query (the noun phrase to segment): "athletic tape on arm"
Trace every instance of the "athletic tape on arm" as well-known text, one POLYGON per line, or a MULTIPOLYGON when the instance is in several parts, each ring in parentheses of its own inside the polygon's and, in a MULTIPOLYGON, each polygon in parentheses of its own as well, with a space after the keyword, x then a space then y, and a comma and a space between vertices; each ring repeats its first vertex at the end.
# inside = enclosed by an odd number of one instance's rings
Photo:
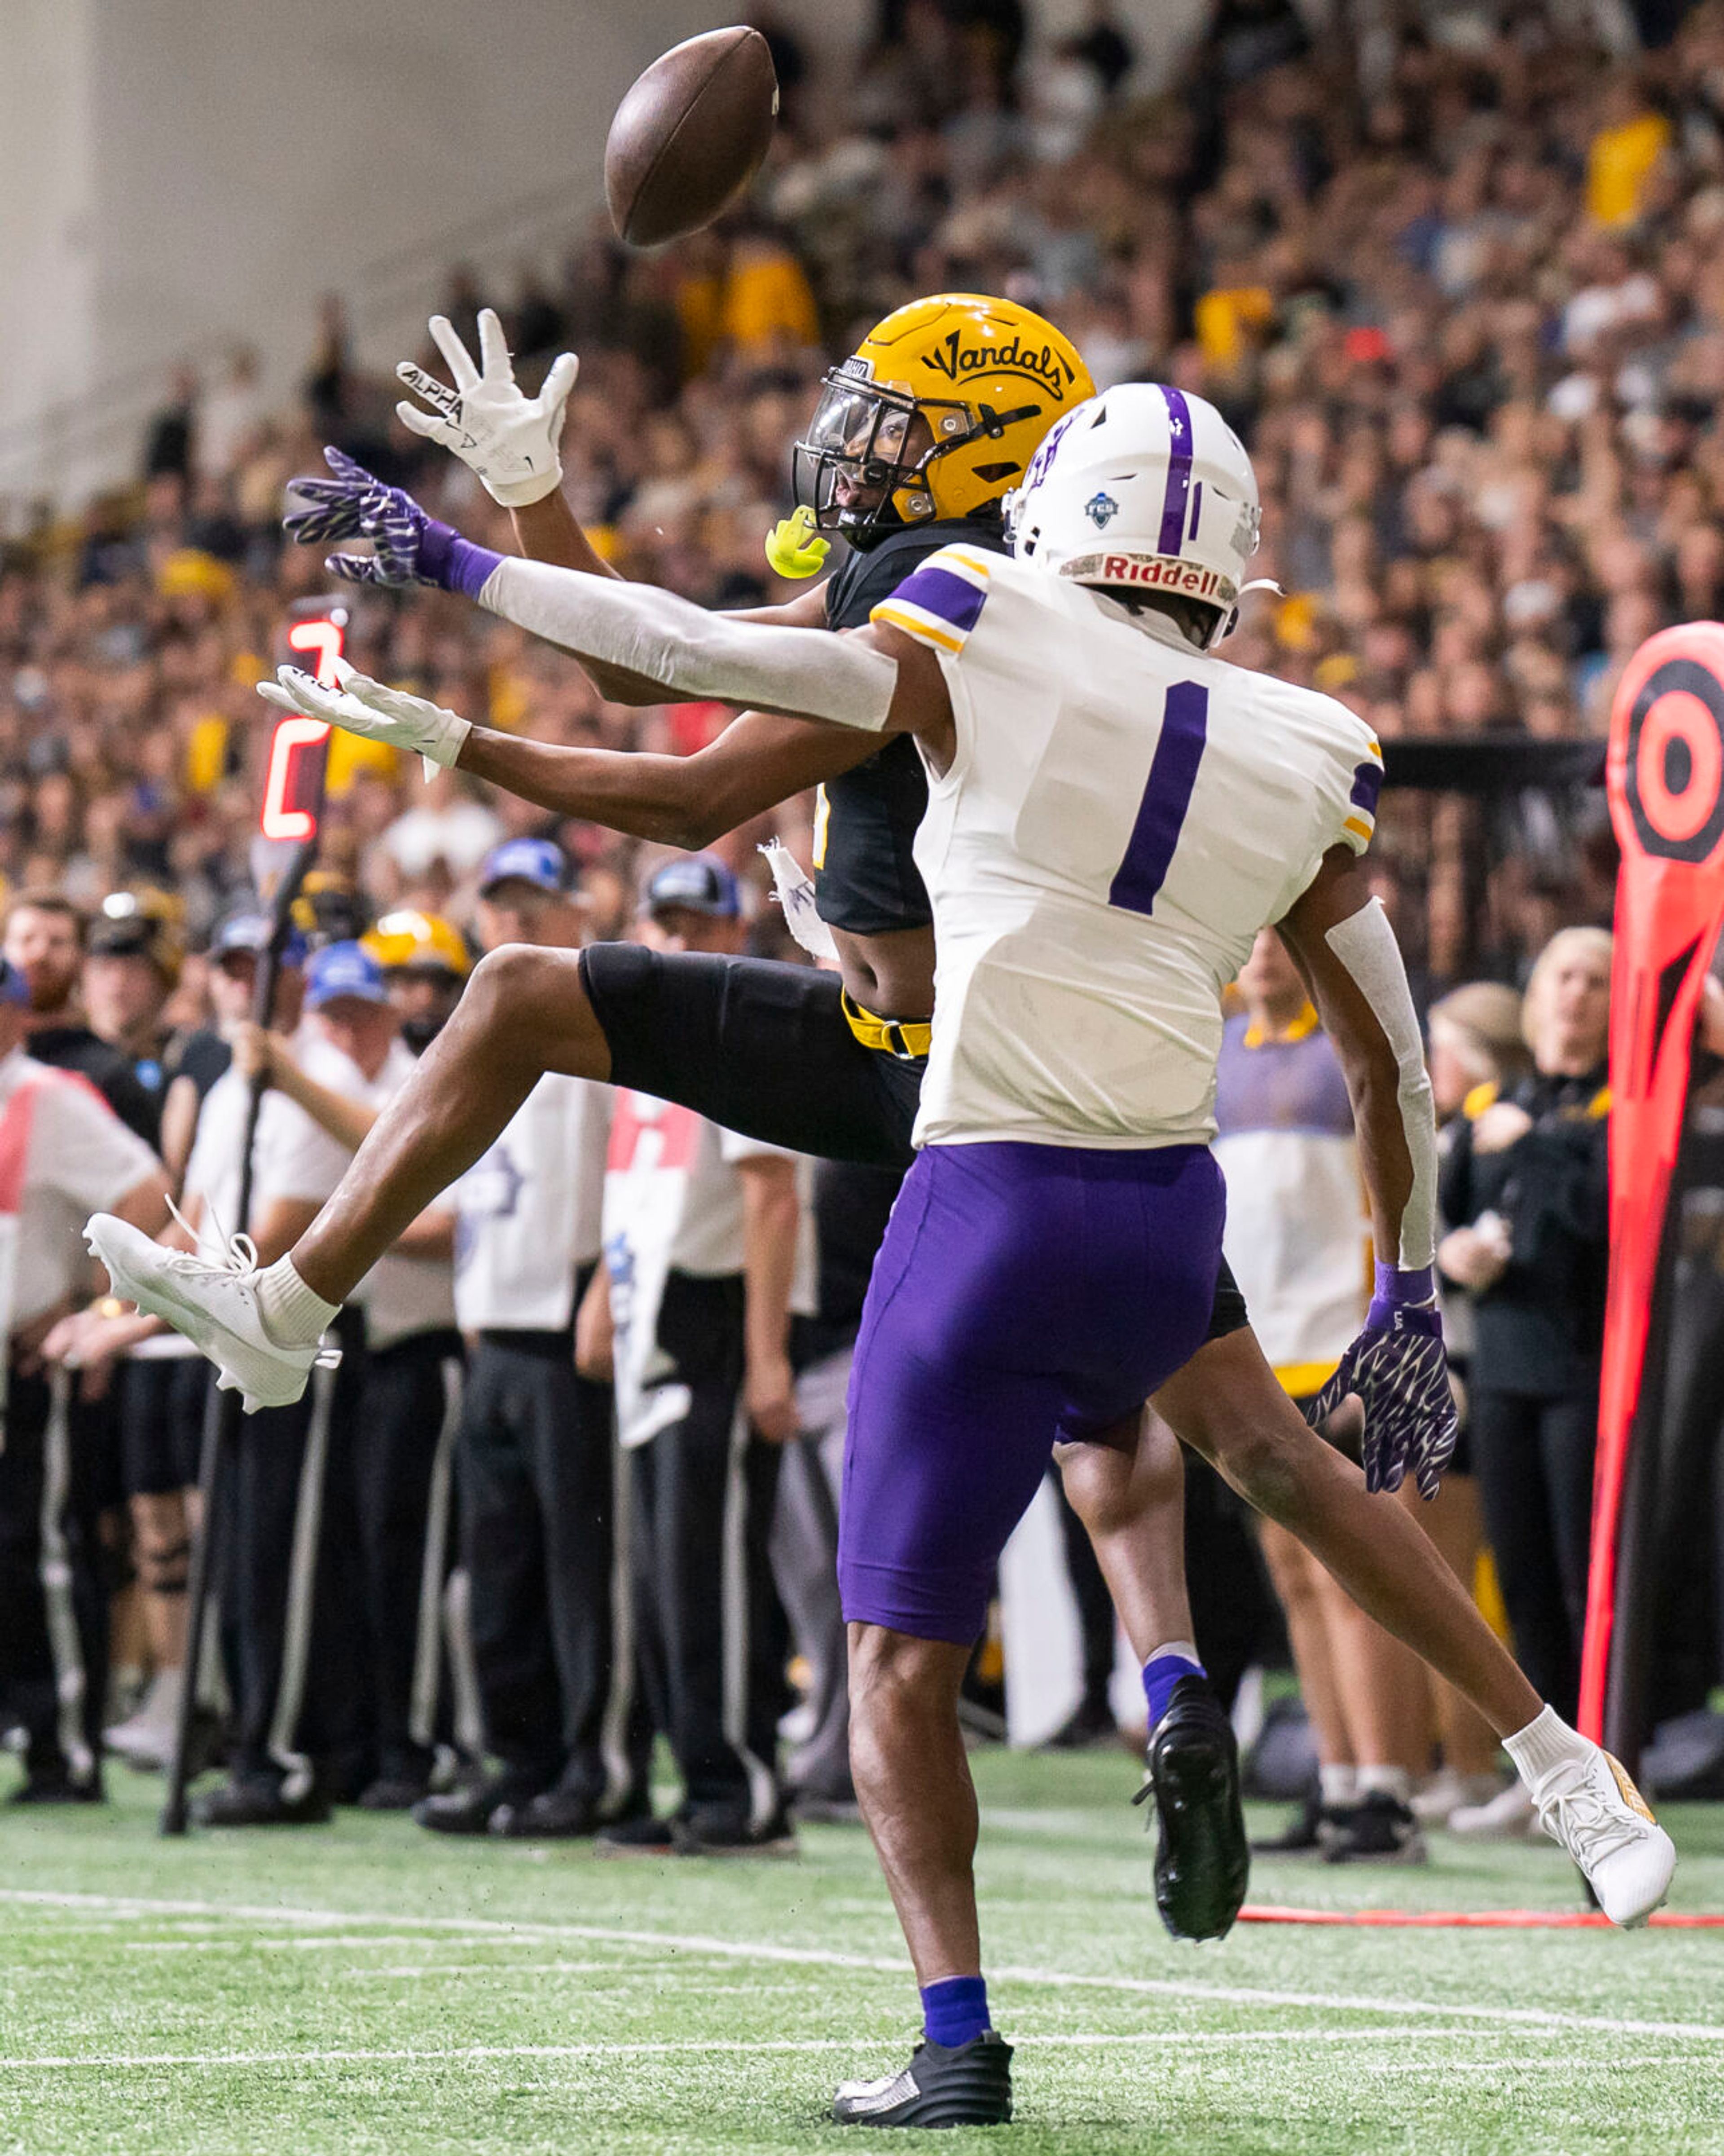
POLYGON ((629 670, 662 685, 675 696, 711 700, 814 718, 874 733, 884 728, 896 684, 897 662, 855 641, 823 631, 747 623, 711 613, 656 587, 582 574, 542 563, 510 558, 498 564, 479 593, 480 603, 518 625, 581 656, 629 670))
POLYGON ((1412 1169, 1412 1183, 1401 1215, 1397 1264, 1403 1270, 1428 1267, 1434 1262, 1436 1152, 1433 1094, 1424 1061, 1422 1038, 1402 956, 1380 900, 1373 897, 1365 907, 1326 931, 1326 942, 1370 1005, 1394 1053, 1398 1071, 1398 1101, 1412 1169))

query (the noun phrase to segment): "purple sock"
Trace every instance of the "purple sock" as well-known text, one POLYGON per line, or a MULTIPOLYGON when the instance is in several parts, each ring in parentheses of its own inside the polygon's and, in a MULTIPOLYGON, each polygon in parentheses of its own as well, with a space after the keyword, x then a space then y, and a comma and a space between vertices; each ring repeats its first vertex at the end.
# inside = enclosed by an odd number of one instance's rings
POLYGON ((962 2046, 992 2027, 988 2005, 985 1979, 979 1975, 949 1978, 921 1989, 926 2039, 947 2049, 962 2046))
POLYGON ((1193 1653, 1178 1650, 1159 1650, 1145 1666, 1142 1672, 1150 1729, 1153 1729, 1165 1713, 1176 1686, 1184 1678, 1206 1676, 1207 1671, 1193 1653))

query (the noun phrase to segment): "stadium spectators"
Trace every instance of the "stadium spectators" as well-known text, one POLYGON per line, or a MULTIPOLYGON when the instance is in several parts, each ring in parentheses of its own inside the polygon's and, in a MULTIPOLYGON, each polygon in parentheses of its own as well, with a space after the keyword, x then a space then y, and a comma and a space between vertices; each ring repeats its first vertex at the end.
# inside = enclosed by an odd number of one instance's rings
MULTIPOLYGON (((787 456, 824 352, 915 290, 1003 289, 1049 309, 1075 333, 1102 381, 1159 374, 1216 398, 1251 441, 1266 497, 1262 570, 1285 589, 1250 603, 1234 654, 1335 690, 1387 735, 1596 734, 1627 653, 1662 620, 1717 610, 1724 570, 1717 507, 1724 446, 1712 410, 1724 374, 1724 11, 1709 3, 1638 64, 1611 59, 1536 5, 1488 42, 1409 33, 1385 51, 1315 45, 1292 9, 1221 9, 1184 85, 1134 105, 1120 34, 1106 8, 1057 53, 1039 53, 1022 10, 890 9, 844 97, 807 77, 748 213, 661 255, 628 256, 601 230, 577 235, 561 274, 455 271, 446 296, 468 316, 487 285, 511 291, 517 343, 541 363, 564 336, 582 352, 567 457, 582 519, 628 568, 722 605, 784 596, 762 562, 760 537, 786 506, 787 456)), ((331 437, 413 481, 475 536, 507 542, 464 474, 388 421, 391 388, 364 371, 341 302, 325 300, 300 412, 268 414, 243 351, 216 388, 177 377, 137 490, 12 549, 0 587, 0 875, 69 889, 87 903, 144 874, 179 887, 193 941, 243 875, 259 723, 245 691, 269 660, 280 603, 321 581, 317 562, 280 545, 280 487, 331 437)), ((1512 795, 1496 803, 1392 794, 1380 847, 1403 884, 1403 934, 1434 991, 1485 966, 1513 978, 1560 920, 1603 918, 1610 860, 1596 808, 1572 828, 1512 795)), ((428 597, 394 601, 358 623, 361 660, 500 725, 622 745, 680 745, 684 723, 604 707, 517 636, 428 597)), ((444 901, 496 836, 495 810, 457 779, 424 796, 385 760, 338 773, 337 843, 384 897, 444 901)), ((626 851, 579 834, 583 862, 626 851)))

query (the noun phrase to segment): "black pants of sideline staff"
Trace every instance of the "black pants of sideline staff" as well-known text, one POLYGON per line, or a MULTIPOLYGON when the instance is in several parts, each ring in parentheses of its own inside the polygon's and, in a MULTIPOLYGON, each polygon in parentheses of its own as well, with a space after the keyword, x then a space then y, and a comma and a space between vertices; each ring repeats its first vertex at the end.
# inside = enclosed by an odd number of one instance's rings
POLYGON ((608 1794, 603 1738, 613 1678, 613 1488, 611 1390, 580 1378, 574 1369, 572 1330, 481 1332, 469 1368, 458 1448, 462 1557, 469 1578, 472 1645, 489 1748, 521 1786, 546 1790, 554 1785, 595 1801, 608 1794))
POLYGON ((359 1537, 355 1479, 355 1435, 365 1370, 362 1319, 347 1310, 332 1328, 344 1354, 338 1370, 317 1372, 300 1402, 244 1417, 221 1485, 218 1571, 223 1653, 233 1710, 228 1758, 235 1779, 274 1782, 292 1799, 310 1790, 341 1800, 355 1795, 373 1770, 362 1684, 367 1657, 364 1600, 354 1556, 359 1537))
POLYGON ((40 1789, 71 1779, 90 1789, 98 1787, 108 1664, 108 1591, 96 1533, 103 1494, 90 1446, 77 1444, 69 1412, 55 1421, 49 1383, 39 1376, 13 1374, 7 1399, 3 1445, 0 1445, 0 1726, 23 1727, 26 1740, 25 1764, 28 1782, 40 1789))
POLYGON ((690 1813, 760 1830, 776 1819, 780 1809, 777 1725, 789 1702, 784 1676, 788 1630, 772 1580, 769 1546, 782 1451, 738 1430, 737 1409, 743 1371, 744 1286, 741 1276, 695 1276, 672 1271, 666 1282, 659 1318, 658 1344, 675 1366, 670 1382, 687 1389, 686 1413, 629 1454, 631 1568, 639 1665, 651 1721, 671 1745, 690 1813))
POLYGON ((1577 1710, 1581 1648, 1585 1623, 1597 1423, 1596 1393, 1550 1398, 1497 1391, 1475 1383, 1471 1399, 1470 1435, 1487 1536, 1493 1551, 1517 1659, 1533 1688, 1571 1720, 1577 1710))
POLYGON ((367 1645, 370 1726, 380 1778, 421 1781, 430 1768, 438 1727, 441 1671, 441 1596, 449 1560, 447 1526, 454 1429, 461 1397, 462 1342, 453 1329, 419 1332, 369 1353, 354 1455, 367 1645))

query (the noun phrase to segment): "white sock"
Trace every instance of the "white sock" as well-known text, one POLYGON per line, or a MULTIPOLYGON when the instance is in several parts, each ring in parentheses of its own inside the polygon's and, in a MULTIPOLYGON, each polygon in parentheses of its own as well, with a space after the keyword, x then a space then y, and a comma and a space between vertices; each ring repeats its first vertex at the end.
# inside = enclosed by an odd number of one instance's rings
POLYGON ((1524 1782, 1530 1789, 1540 1777, 1563 1762, 1586 1759, 1593 1753, 1593 1746, 1558 1717, 1548 1704, 1532 1722, 1501 1741, 1524 1782))
POLYGON ((285 1255, 259 1273, 255 1287, 264 1332, 277 1347, 292 1348, 314 1345, 339 1314, 341 1305, 330 1303, 314 1291, 299 1275, 290 1255, 285 1255))
POLYGON ((1357 1799, 1358 1769, 1349 1763, 1340 1765, 1319 1765, 1320 1802, 1325 1809, 1342 1809, 1352 1805, 1357 1799))
POLYGON ((1362 1799, 1374 1794, 1385 1794, 1403 1805, 1410 1795, 1411 1779, 1408 1770, 1395 1765, 1362 1765, 1357 1769, 1357 1787, 1359 1799, 1362 1799))

